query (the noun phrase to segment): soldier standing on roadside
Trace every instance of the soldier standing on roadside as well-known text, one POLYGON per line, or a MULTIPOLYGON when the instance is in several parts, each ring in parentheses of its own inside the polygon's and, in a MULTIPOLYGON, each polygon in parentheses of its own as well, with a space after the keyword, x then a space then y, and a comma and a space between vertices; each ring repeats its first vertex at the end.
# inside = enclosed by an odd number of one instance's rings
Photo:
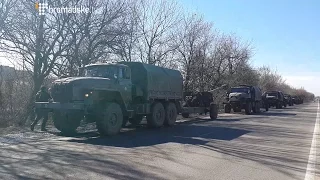
MULTIPOLYGON (((35 126, 38 122, 39 120, 43 118, 43 120, 41 126, 41 131, 46 131, 46 128, 45 128, 47 120, 48 120, 48 115, 49 111, 45 109, 35 109, 36 117, 34 121, 31 125, 31 130, 33 131, 35 126)), ((45 86, 42 86, 40 90, 36 95, 36 102, 47 102, 51 99, 52 99, 45 86)))

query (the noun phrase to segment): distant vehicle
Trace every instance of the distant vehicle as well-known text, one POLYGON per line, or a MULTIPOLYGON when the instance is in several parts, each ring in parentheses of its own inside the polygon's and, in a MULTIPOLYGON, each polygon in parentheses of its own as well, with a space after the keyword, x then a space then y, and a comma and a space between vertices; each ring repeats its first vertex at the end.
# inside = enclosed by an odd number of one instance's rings
MULTIPOLYGON (((224 102, 224 105, 225 113, 230 113, 232 108, 234 112, 241 112, 242 109, 245 109, 245 113, 247 114, 256 113, 260 113, 260 108, 263 108, 262 95, 260 88, 255 86, 243 85, 241 85, 237 87, 232 87, 228 93, 227 92, 226 102, 224 102)), ((266 107, 266 110, 268 110, 268 107, 266 107)))
POLYGON ((192 113, 209 113, 211 119, 216 119, 218 111, 217 105, 213 103, 212 94, 203 92, 199 93, 192 93, 191 98, 192 105, 182 106, 183 98, 183 78, 179 71, 138 62, 120 62, 118 63, 107 63, 86 65, 83 70, 84 74, 82 77, 72 77, 55 80, 50 92, 55 102, 50 102, 36 103, 36 109, 49 109, 53 111, 53 121, 56 128, 64 133, 70 133, 75 132, 80 123, 83 118, 88 122, 96 122, 97 128, 101 135, 110 135, 117 134, 120 130, 128 121, 134 125, 139 124, 145 115, 149 127, 157 128, 164 125, 171 126, 175 124, 177 116, 181 112, 185 117, 192 113))
POLYGON ((298 96, 295 96, 291 99, 293 99, 293 103, 296 104, 303 104, 303 99, 302 98, 298 96))
POLYGON ((263 96, 265 96, 266 99, 268 103, 269 107, 277 107, 275 108, 280 109, 287 106, 286 105, 284 98, 284 94, 280 91, 268 91, 264 93, 263 96))
POLYGON ((294 105, 293 101, 292 96, 288 94, 284 94, 284 99, 285 103, 289 106, 293 106, 294 105))

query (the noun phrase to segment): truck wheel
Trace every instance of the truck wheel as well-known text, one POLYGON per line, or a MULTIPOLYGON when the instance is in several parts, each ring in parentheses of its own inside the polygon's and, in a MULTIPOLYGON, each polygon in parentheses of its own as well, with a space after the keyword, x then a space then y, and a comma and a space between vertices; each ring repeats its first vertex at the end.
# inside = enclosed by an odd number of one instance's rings
POLYGON ((231 111, 231 105, 229 104, 225 104, 225 108, 224 106, 225 110, 225 113, 230 113, 231 111))
POLYGON ((156 102, 152 107, 151 110, 151 114, 147 115, 147 122, 149 127, 157 128, 162 126, 164 124, 165 116, 165 110, 163 106, 160 102, 156 102))
POLYGON ((245 106, 245 114, 250 115, 252 110, 252 106, 251 102, 248 102, 245 106))
POLYGON ((284 107, 287 107, 287 103, 284 103, 284 107))
POLYGON ((218 115, 218 106, 215 104, 210 104, 210 116, 211 120, 213 120, 217 119, 218 115))
POLYGON ((140 124, 143 118, 143 115, 134 115, 134 117, 133 118, 129 118, 129 122, 133 125, 135 125, 135 126, 140 124))
POLYGON ((171 126, 175 124, 177 117, 177 109, 175 104, 171 102, 169 103, 167 103, 165 107, 165 119, 164 124, 167 126, 171 126))
POLYGON ((120 104, 112 103, 110 104, 108 104, 104 111, 103 113, 102 111, 102 117, 96 122, 97 124, 97 128, 100 134, 104 136, 107 135, 113 135, 119 133, 123 123, 123 114, 120 106, 118 105, 120 104))
POLYGON ((80 124, 82 118, 81 113, 77 112, 68 112, 54 111, 53 116, 53 118, 54 126, 64 134, 73 134, 75 133, 77 128, 80 124))
POLYGON ((188 118, 189 117, 189 113, 187 112, 182 112, 181 114, 183 118, 188 118))

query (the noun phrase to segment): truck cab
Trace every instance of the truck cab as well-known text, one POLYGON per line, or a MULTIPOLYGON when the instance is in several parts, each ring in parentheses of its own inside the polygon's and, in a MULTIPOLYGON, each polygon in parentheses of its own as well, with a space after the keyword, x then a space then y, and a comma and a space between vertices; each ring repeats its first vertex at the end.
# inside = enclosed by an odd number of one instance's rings
POLYGON ((227 92, 227 96, 226 98, 227 102, 223 104, 225 104, 225 113, 230 113, 232 108, 234 112, 239 112, 242 110, 240 109, 245 109, 246 114, 251 114, 251 110, 255 113, 259 113, 262 106, 262 96, 260 88, 255 86, 243 85, 238 85, 240 86, 230 88, 229 92, 227 92))

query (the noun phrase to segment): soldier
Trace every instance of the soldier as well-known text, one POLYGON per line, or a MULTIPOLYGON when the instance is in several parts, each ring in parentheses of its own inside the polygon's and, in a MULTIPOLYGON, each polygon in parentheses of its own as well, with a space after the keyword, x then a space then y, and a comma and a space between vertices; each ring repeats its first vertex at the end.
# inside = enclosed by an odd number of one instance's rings
MULTIPOLYGON (((35 109, 36 117, 34 121, 31 125, 31 130, 33 131, 35 126, 38 122, 39 120, 43 118, 43 120, 41 126, 41 131, 46 131, 46 128, 45 128, 47 120, 48 120, 48 115, 49 111, 45 109, 35 109)), ((36 102, 47 102, 51 99, 52 99, 45 86, 42 86, 40 90, 36 95, 36 102)))

